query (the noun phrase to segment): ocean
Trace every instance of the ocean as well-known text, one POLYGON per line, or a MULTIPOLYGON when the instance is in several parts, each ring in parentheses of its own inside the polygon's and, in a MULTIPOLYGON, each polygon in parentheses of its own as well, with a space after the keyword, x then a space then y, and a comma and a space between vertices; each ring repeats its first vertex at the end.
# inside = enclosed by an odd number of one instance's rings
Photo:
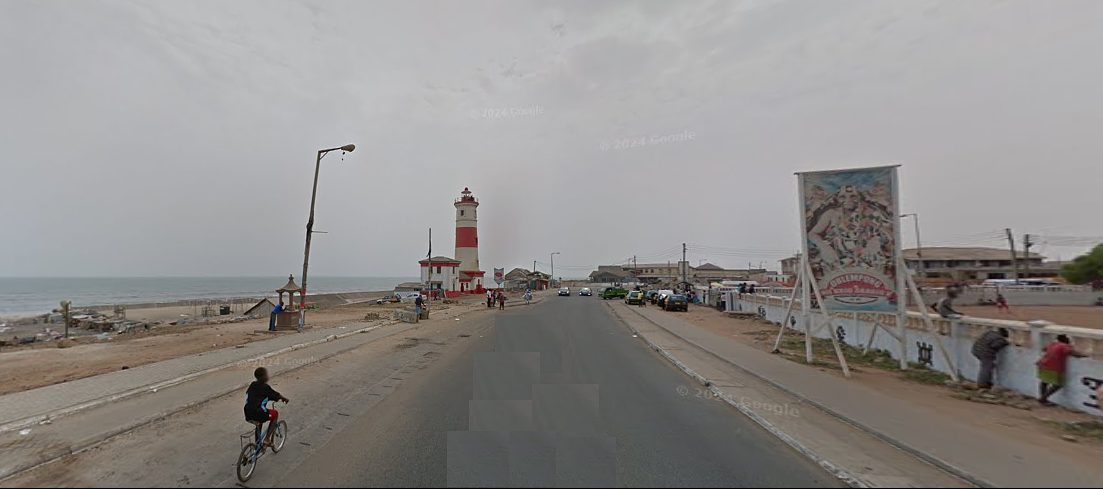
MULTIPOLYGON (((138 304, 193 299, 276 296, 274 290, 286 284, 287 276, 277 277, 141 277, 119 278, 30 278, 0 277, 0 316, 16 316, 46 313, 58 307, 61 300, 70 300, 75 307, 99 305, 138 304)), ((310 294, 390 290, 399 283, 420 280, 415 277, 310 277, 310 294)))

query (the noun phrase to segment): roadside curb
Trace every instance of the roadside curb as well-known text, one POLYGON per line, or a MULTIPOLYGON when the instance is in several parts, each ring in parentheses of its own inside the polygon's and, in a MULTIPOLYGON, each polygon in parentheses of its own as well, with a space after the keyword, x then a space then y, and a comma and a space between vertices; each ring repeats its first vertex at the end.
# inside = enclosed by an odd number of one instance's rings
POLYGON ((366 333, 382 327, 397 324, 393 320, 381 324, 362 328, 349 332, 328 335, 324 338, 296 344, 246 359, 234 361, 182 376, 167 380, 141 386, 119 393, 95 399, 79 404, 37 415, 13 421, 0 425, 0 434, 36 425, 48 420, 52 420, 104 405, 180 384, 200 377, 245 363, 256 362, 278 355, 358 334, 366 333))
MULTIPOLYGON (((249 381, 244 381, 211 395, 164 410, 104 433, 87 438, 55 453, 46 455, 34 461, 5 470, 0 468, 0 482, 23 473, 55 462, 72 455, 76 455, 95 448, 119 436, 167 418, 177 413, 191 409, 241 390, 248 385, 249 381)), ((282 349, 284 353, 379 329, 384 326, 398 324, 393 322, 359 329, 341 334, 330 335, 325 338, 282 349)), ((292 365, 280 371, 274 375, 284 375, 321 362, 327 359, 346 353, 353 348, 339 350, 316 358, 312 361, 292 365)), ((213 370, 209 373, 240 363, 260 360, 279 354, 273 352, 253 359, 237 361, 213 370)), ((376 339, 383 339, 406 330, 400 330, 376 339)), ((141 392, 153 392, 151 387, 141 392)), ((185 382, 181 381, 173 385, 185 382)))
MULTIPOLYGON (((936 467, 975 486, 985 488, 997 487, 991 483, 931 454, 910 445, 889 435, 841 413, 817 401, 813 400, 786 386, 774 380, 752 371, 725 357, 716 353, 709 348, 668 329, 660 324, 641 314, 637 311, 633 311, 642 318, 664 331, 755 378, 768 384, 831 416, 868 434, 902 451, 936 467)), ((798 451, 805 452, 798 447, 798 451)))
MULTIPOLYGON (((707 388, 709 392, 737 410, 789 446, 800 453, 834 477, 853 488, 865 488, 870 487, 845 470, 837 466, 811 449, 790 436, 769 421, 746 406, 724 393, 707 379, 675 357, 667 350, 658 345, 642 334, 620 316, 616 309, 610 306, 615 315, 638 337, 644 340, 647 345, 689 376, 707 388)), ((642 318, 666 331, 668 331, 641 314, 637 311, 632 311, 642 318)), ((680 336, 674 335, 684 341, 680 336)))

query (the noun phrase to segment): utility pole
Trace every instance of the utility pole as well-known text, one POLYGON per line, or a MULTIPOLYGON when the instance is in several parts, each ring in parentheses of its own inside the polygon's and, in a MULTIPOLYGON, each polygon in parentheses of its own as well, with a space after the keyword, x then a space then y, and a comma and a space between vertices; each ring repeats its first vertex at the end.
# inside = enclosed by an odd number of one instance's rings
POLYGON ((300 310, 300 318, 298 327, 298 331, 301 333, 305 327, 305 314, 308 286, 307 277, 313 229, 315 213, 315 207, 321 159, 330 152, 335 151, 351 152, 356 148, 352 143, 341 147, 318 150, 316 160, 316 167, 313 182, 309 215, 306 227, 303 267, 303 272, 301 276, 301 282, 300 293, 301 297, 300 310))
POLYGON ((686 243, 683 243, 683 251, 682 262, 680 266, 682 269, 682 277, 683 287, 687 280, 688 263, 686 258, 686 254, 687 248, 686 243))
POLYGON ((428 289, 428 300, 424 306, 427 313, 429 310, 429 306, 433 298, 432 278, 433 276, 432 247, 432 232, 430 227, 428 231, 428 251, 427 258, 429 262, 428 279, 427 287, 428 289))
POLYGON ((1024 268, 1024 278, 1030 278, 1030 249, 1034 243, 1031 240, 1031 234, 1025 234, 1023 243, 1024 253, 1023 252, 1024 260, 1023 264, 1024 268))
POLYGON ((1012 232, 1011 228, 1006 228, 1005 230, 1009 242, 1010 248, 1010 253, 1012 264, 1012 278, 1017 281, 1019 279, 1017 255, 1016 255, 1014 238, 1012 232))
POLYGON ((633 265, 633 276, 638 286, 639 282, 639 275, 638 270, 637 263, 636 259, 638 258, 634 254, 632 259, 633 265))
POLYGON ((925 270, 922 251, 923 251, 920 235, 919 217, 917 213, 902 214, 901 217, 913 217, 914 221, 916 240, 916 250, 917 260, 916 273, 919 278, 925 278, 925 270))
POLYGON ((69 338, 69 327, 71 320, 71 314, 70 310, 71 306, 71 301, 65 300, 60 302, 61 309, 64 323, 65 323, 65 338, 69 338))

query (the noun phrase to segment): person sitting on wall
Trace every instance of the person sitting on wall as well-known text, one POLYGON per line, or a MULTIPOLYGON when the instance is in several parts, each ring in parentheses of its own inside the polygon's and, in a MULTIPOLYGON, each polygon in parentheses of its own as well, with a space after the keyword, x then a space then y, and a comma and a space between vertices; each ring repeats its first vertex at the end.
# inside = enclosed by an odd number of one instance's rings
POLYGON ((977 379, 978 387, 982 389, 991 389, 993 386, 993 374, 996 368, 998 355, 1001 350, 1009 345, 1008 337, 1010 332, 1005 328, 1000 328, 997 330, 989 330, 979 337, 974 343, 972 347, 972 353, 980 362, 980 368, 977 379))
POLYGON ((946 319, 954 320, 962 318, 965 315, 953 309, 953 300, 957 298, 958 294, 958 289, 955 287, 949 287, 946 291, 946 296, 941 299, 936 303, 935 308, 940 316, 946 319))

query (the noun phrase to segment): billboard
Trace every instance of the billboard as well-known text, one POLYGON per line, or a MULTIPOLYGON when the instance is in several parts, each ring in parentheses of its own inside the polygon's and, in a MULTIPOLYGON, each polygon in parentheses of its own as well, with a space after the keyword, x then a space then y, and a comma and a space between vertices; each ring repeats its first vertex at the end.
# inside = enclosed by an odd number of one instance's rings
POLYGON ((504 280, 504 268, 493 268, 494 276, 494 280, 500 287, 504 280))
POLYGON ((822 296, 827 309, 835 311, 896 311, 899 294, 897 279, 899 220, 896 166, 803 173, 798 173, 802 218, 803 251, 822 296))

